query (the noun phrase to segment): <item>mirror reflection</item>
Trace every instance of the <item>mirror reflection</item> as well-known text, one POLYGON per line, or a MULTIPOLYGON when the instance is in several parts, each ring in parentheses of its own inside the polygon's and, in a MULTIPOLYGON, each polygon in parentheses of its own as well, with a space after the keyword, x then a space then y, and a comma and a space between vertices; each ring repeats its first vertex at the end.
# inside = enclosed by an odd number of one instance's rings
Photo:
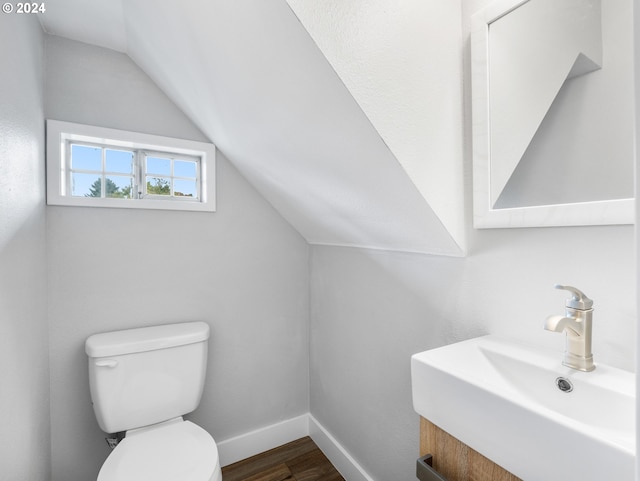
POLYGON ((536 225, 576 225, 632 222, 632 215, 611 213, 621 206, 632 214, 632 209, 623 200, 634 197, 633 173, 632 48, 632 1, 602 2, 598 0, 502 0, 475 15, 472 35, 474 142, 474 201, 477 227, 493 227, 536 225), (554 221, 534 221, 520 225, 513 217, 531 217, 524 209, 541 206, 553 208, 554 221), (483 225, 482 218, 504 209, 500 225, 483 225), (597 211, 579 215, 572 220, 573 212, 593 208, 597 211), (571 204, 572 214, 564 215, 561 209, 571 204))

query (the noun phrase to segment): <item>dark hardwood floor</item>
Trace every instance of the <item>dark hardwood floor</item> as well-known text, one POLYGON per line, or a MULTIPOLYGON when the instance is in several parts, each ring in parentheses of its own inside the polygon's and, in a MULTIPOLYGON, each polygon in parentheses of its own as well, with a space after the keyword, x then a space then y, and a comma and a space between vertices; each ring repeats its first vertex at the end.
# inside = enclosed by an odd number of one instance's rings
POLYGON ((305 437, 300 439, 222 468, 223 481, 344 481, 344 479, 324 455, 310 437, 305 437))

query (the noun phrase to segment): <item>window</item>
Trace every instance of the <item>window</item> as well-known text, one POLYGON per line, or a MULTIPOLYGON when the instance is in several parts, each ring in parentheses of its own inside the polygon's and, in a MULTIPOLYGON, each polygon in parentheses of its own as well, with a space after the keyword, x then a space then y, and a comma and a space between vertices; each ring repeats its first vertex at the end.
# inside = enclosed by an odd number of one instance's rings
POLYGON ((47 120, 47 202, 51 205, 61 205, 207 211, 215 211, 215 147, 210 144, 116 130, 57 121, 47 120))

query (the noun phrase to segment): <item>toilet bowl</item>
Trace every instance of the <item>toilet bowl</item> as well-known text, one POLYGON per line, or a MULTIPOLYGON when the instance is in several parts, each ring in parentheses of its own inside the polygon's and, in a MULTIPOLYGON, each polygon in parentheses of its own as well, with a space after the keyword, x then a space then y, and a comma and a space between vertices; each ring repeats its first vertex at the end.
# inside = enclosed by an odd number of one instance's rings
POLYGON ((124 437, 107 458, 99 472, 98 481, 223 481, 217 448, 214 440, 209 433, 192 422, 182 419, 184 415, 196 409, 200 402, 204 386, 209 334, 209 326, 202 322, 189 322, 97 334, 89 337, 84 346, 89 359, 89 374, 91 397, 98 425, 107 433, 125 433, 124 437))
POLYGON ((222 481, 217 448, 213 438, 203 429, 191 422, 178 419, 155 426, 129 431, 104 463, 97 478, 98 481, 222 481))

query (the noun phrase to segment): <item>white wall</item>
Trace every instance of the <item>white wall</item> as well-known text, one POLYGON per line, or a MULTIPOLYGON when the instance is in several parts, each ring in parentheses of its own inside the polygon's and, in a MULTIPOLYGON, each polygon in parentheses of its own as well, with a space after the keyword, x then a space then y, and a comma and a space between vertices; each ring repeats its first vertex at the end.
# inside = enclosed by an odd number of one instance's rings
MULTIPOLYGON (((343 83, 284 0, 262 0, 228 1, 193 0, 183 5, 173 0, 138 0, 126 2, 127 53, 194 122, 205 133, 224 150, 243 175, 310 243, 395 249, 461 256, 461 250, 449 231, 403 169, 343 83)), ((456 131, 444 144, 457 149, 460 144, 456 131)), ((446 106, 448 126, 459 112, 450 115, 446 106)), ((453 127, 439 132, 438 139, 453 131, 453 127)), ((459 88, 453 88, 453 97, 459 101, 459 88)), ((458 19, 454 18, 454 28, 460 28, 458 19)))
POLYGON ((50 468, 48 337, 46 320, 45 281, 44 135, 42 71, 43 39, 39 25, 34 16, 0 15, 0 61, 3 66, 0 76, 0 378, 0 410, 2 414, 0 445, 0 477, 7 481, 31 480, 44 481, 49 479, 50 468))
MULTIPOLYGON (((544 331, 542 325, 547 315, 563 313, 565 293, 552 289, 555 283, 572 284, 582 289, 595 301, 594 334, 594 354, 596 361, 631 370, 635 370, 636 292, 634 230, 633 226, 605 226, 601 227, 553 228, 470 231, 469 256, 459 259, 414 254, 315 246, 311 249, 310 399, 311 413, 336 438, 376 481, 390 480, 411 481, 415 479, 415 460, 418 455, 418 417, 411 404, 409 357, 413 353, 491 332, 544 345, 557 349, 560 362, 565 342, 561 335, 544 331)), ((465 42, 465 82, 469 86, 468 37, 468 19, 482 2, 463 3, 465 42)), ((470 90, 466 87, 465 139, 470 139, 470 90)), ((466 171, 470 172, 471 144, 466 140, 466 171)), ((465 192, 470 193, 471 187, 468 179, 465 192)))
MULTIPOLYGON (((308 244, 252 189, 221 154, 218 158, 218 212, 204 213, 49 207, 47 232, 51 350, 51 405, 54 481, 84 481, 94 478, 109 452, 91 410, 84 343, 87 336, 97 332, 176 321, 203 320, 210 324, 212 331, 206 388, 200 408, 188 417, 208 430, 218 441, 308 412, 308 244)), ((46 117, 198 140, 207 140, 128 57, 120 53, 54 37, 46 37, 46 117)))
POLYGON ((404 0, 400 2, 385 0, 286 0, 358 104, 414 184, 459 245, 464 249, 462 129, 461 0, 404 0))

